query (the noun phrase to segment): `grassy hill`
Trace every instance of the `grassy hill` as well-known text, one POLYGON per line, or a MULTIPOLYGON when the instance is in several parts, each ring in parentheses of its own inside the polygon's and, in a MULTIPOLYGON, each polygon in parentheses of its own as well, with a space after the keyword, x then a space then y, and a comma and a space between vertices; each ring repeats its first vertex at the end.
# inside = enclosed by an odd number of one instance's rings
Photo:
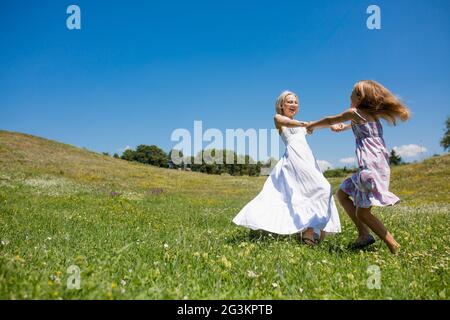
MULTIPOLYGON (((231 220, 240 209, 260 191, 266 177, 245 177, 217 176, 159 168, 128 162, 60 143, 24 134, 0 131, 0 299, 58 299, 294 299, 449 299, 450 223, 450 155, 434 157, 421 162, 392 168, 391 190, 402 198, 402 203, 392 208, 378 208, 374 211, 384 222, 402 246, 400 253, 394 257, 380 240, 369 250, 356 252, 347 250, 346 246, 356 235, 356 231, 340 207, 343 234, 327 238, 318 248, 303 247, 294 237, 281 237, 249 232, 232 224, 231 220), (372 290, 368 287, 373 266, 381 270, 381 288, 372 290), (80 290, 71 289, 66 285, 74 276, 71 265, 80 269, 80 290)), ((336 188, 342 179, 332 178, 331 182, 336 188)))

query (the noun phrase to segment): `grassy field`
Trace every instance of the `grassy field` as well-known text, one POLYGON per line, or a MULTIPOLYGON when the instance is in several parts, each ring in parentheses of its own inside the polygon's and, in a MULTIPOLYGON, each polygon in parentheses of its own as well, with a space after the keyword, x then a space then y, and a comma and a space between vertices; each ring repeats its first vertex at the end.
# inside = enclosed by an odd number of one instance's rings
MULTIPOLYGON (((314 249, 303 246, 293 237, 276 237, 267 234, 251 233, 230 223, 235 214, 258 193, 265 181, 264 177, 215 176, 160 168, 131 163, 67 145, 23 134, 0 131, 0 299, 404 299, 449 299, 450 219, 450 155, 434 157, 423 162, 393 168, 391 190, 402 198, 402 203, 392 208, 381 208, 374 211, 385 223, 402 247, 399 255, 392 255, 379 239, 369 251, 347 251, 347 245, 356 237, 356 231, 344 212, 339 208, 343 230, 342 234, 328 238, 314 249), (373 277, 370 268, 380 268, 380 286, 376 288, 367 285, 373 277), (72 266, 80 270, 80 290, 67 286, 74 277, 72 266)), ((335 188, 343 178, 332 178, 331 182, 335 188)))

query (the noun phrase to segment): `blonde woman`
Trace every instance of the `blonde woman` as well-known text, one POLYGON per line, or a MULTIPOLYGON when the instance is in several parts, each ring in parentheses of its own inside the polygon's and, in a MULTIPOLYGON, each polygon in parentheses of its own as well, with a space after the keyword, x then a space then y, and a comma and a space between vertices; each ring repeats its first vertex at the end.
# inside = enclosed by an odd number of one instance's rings
POLYGON ((294 92, 284 91, 278 98, 276 102, 276 114, 274 118, 275 124, 286 146, 286 150, 283 156, 272 170, 260 193, 243 208, 233 220, 235 224, 255 230, 263 230, 277 234, 299 234, 303 243, 314 246, 319 235, 322 239, 326 233, 336 233, 341 231, 339 218, 333 197, 332 187, 323 175, 319 166, 306 140, 306 122, 299 121, 294 119, 299 109, 299 102, 298 97, 294 92))
POLYGON ((389 191, 390 174, 389 161, 389 154, 383 136, 383 130, 380 119, 384 119, 389 123, 395 125, 397 119, 404 121, 408 120, 410 116, 410 110, 387 89, 378 82, 370 80, 364 80, 356 83, 354 87, 350 98, 351 102, 350 108, 341 114, 327 117, 315 122, 311 122, 308 126, 308 132, 319 128, 330 127, 335 133, 352 128, 356 141, 356 154, 359 170, 349 178, 343 181, 337 194, 339 200, 345 210, 356 226, 359 234, 352 246, 356 249, 364 248, 374 243, 375 239, 369 232, 369 228, 384 241, 392 253, 396 253, 400 247, 392 235, 378 218, 371 214, 372 206, 387 206, 396 204, 400 199, 394 194, 389 191), (344 124, 345 121, 352 121, 348 124, 344 124))

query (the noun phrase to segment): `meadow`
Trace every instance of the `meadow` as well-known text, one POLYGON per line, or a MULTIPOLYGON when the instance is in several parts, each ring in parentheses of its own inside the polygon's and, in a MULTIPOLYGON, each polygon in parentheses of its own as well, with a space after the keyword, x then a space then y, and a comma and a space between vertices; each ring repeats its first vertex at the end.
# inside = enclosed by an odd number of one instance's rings
MULTIPOLYGON (((346 247, 356 236, 356 230, 340 206, 339 209, 343 231, 339 236, 331 236, 315 248, 304 246, 293 236, 278 236, 249 230, 233 225, 231 220, 240 209, 260 191, 266 177, 249 177, 219 176, 159 168, 117 159, 72 146, 24 134, 0 131, 0 299, 449 299, 450 265, 450 155, 429 158, 422 162, 393 167, 390 188, 403 200, 395 207, 374 209, 402 246, 398 255, 392 255, 380 240, 367 250, 353 251, 346 247), (370 286, 374 268, 380 271, 379 286, 370 286), (73 288, 74 268, 79 270, 79 289, 73 288)), ((343 177, 328 179, 336 189, 343 177)))

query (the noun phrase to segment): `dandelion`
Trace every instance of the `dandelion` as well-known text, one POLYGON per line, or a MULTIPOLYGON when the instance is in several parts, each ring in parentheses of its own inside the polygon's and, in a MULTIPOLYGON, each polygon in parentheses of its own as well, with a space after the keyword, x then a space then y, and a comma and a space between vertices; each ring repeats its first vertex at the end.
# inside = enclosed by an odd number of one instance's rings
POLYGON ((14 258, 14 260, 18 262, 23 263, 26 261, 18 255, 17 254, 14 258))
POLYGON ((232 264, 225 256, 222 256, 220 260, 221 263, 227 268, 231 268, 232 264))

